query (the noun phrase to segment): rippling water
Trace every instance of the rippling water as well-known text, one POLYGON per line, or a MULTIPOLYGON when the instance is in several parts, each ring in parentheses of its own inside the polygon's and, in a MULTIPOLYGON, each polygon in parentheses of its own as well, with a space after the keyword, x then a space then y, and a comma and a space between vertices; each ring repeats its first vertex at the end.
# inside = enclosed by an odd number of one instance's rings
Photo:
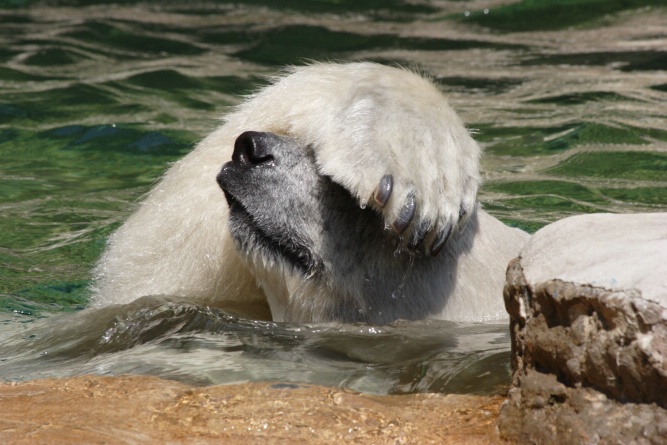
POLYGON ((225 110, 285 66, 313 60, 369 60, 411 66, 435 78, 485 148, 484 171, 486 182, 480 196, 487 210, 509 224, 533 231, 556 219, 577 213, 663 211, 667 210, 667 13, 663 1, 541 0, 506 1, 270 0, 178 2, 0 0, 0 378, 11 380, 86 373, 135 373, 154 374, 199 384, 265 380, 301 381, 345 386, 376 393, 430 391, 494 393, 508 383, 509 341, 505 326, 465 325, 442 322, 407 323, 380 327, 357 325, 294 325, 252 321, 202 307, 147 298, 132 305, 107 309, 93 315, 84 312, 91 269, 107 238, 161 173, 214 127, 225 110))

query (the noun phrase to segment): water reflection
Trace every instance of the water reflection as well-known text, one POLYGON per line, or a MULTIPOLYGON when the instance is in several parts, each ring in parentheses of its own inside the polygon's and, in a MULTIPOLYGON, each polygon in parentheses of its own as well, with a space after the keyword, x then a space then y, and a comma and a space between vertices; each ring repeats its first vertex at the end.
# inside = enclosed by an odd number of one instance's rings
POLYGON ((252 381, 310 382, 334 386, 343 386, 371 393, 455 392, 460 393, 499 393, 506 390, 509 373, 509 344, 507 325, 463 324, 442 321, 400 322, 387 326, 373 326, 357 324, 294 324, 249 320, 219 310, 152 297, 145 298, 128 305, 53 317, 29 327, 21 335, 3 339, 0 343, 0 373, 6 378, 20 380, 90 373, 107 374, 133 373, 158 375, 197 385, 203 385, 252 381))

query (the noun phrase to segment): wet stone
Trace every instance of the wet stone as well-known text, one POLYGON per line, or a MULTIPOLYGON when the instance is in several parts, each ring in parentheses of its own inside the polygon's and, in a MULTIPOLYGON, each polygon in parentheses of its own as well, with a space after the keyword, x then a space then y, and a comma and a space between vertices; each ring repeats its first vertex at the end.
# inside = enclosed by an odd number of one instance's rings
POLYGON ((503 443, 498 434, 496 424, 503 397, 443 394, 390 395, 386 396, 362 394, 347 390, 310 385, 262 383, 197 387, 149 376, 84 376, 72 378, 39 380, 21 383, 0 383, 0 444, 87 444, 91 443, 180 444, 322 444, 343 443, 366 444, 470 444, 489 445, 503 443))
POLYGON ((608 443, 665 444, 667 440, 667 213, 625 215, 595 214, 568 218, 547 226, 535 234, 518 257, 509 264, 504 294, 506 306, 511 318, 513 366, 512 389, 502 409, 499 425, 502 436, 523 443, 549 443, 572 444, 608 443))

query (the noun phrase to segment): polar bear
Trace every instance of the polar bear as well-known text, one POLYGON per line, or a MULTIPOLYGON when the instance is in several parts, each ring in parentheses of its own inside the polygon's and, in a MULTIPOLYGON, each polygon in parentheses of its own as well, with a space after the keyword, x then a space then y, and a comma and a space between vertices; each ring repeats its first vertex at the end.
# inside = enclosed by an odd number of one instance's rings
POLYGON ((126 303, 146 295, 164 295, 280 321, 307 322, 333 321, 377 323, 435 318, 459 321, 506 320, 502 294, 506 266, 526 241, 526 233, 507 227, 478 207, 476 195, 481 180, 479 170, 480 149, 435 84, 410 70, 365 62, 340 64, 324 63, 295 68, 249 98, 225 118, 224 123, 171 168, 145 198, 136 212, 113 234, 95 270, 93 306, 126 303))

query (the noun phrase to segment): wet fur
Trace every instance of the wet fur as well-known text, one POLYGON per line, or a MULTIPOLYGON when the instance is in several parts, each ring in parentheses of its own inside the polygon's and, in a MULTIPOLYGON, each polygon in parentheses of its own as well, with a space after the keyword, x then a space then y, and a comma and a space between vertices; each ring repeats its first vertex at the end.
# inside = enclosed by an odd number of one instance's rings
POLYGON ((274 321, 360 321, 383 323, 399 319, 435 318, 478 321, 506 318, 501 296, 505 267, 527 238, 524 233, 507 227, 476 207, 479 149, 440 93, 429 82, 409 71, 366 63, 339 65, 324 64, 301 68, 246 101, 188 155, 171 168, 138 209, 114 235, 96 269, 95 305, 126 303, 145 295, 172 295, 215 306, 269 306, 274 321), (435 258, 423 250, 400 249, 401 238, 386 227, 397 218, 410 193, 416 196, 417 213, 405 236, 409 236, 421 223, 431 230, 424 243, 431 243, 439 231, 450 224, 455 230, 444 250, 435 258), (229 165, 236 138, 248 129, 275 135, 273 164, 242 172, 229 165), (389 173, 396 183, 385 208, 371 201, 376 186, 389 173), (229 168, 221 183, 224 195, 215 179, 224 163, 229 168))

